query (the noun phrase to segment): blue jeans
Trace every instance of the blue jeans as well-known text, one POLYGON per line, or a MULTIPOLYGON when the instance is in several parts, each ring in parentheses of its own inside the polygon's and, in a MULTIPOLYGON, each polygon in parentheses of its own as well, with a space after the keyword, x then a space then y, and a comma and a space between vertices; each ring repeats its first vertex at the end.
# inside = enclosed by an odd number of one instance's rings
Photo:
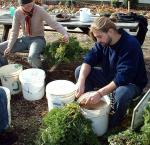
MULTIPOLYGON (((109 124, 110 127, 113 127, 117 125, 121 122, 125 115, 129 104, 132 102, 133 98, 134 98, 141 94, 141 89, 139 88, 134 84, 129 84, 125 86, 120 86, 115 90, 111 93, 113 94, 111 100, 113 100, 113 108, 114 114, 110 115, 110 119, 109 124)), ((87 78, 85 82, 85 92, 92 91, 96 89, 94 88, 99 88, 103 87, 112 81, 108 79, 100 68, 96 67, 93 68, 91 68, 91 71, 87 78)), ((79 76, 81 66, 80 66, 76 68, 75 73, 75 77, 77 81, 79 76)))
MULTIPOLYGON (((42 36, 32 37, 24 36, 20 38, 18 38, 13 47, 11 51, 13 53, 18 52, 22 52, 26 50, 29 50, 28 61, 32 67, 37 68, 37 67, 41 67, 40 53, 41 54, 43 52, 46 45, 46 42, 44 37, 42 36)), ((5 42, 0 43, 0 54, 3 54, 4 50, 7 48, 8 42, 9 41, 5 41, 5 42)))
POLYGON ((7 59, 5 58, 7 57, 2 56, 4 55, 0 53, 0 67, 4 65, 7 65, 8 63, 7 59))
POLYGON ((5 130, 9 123, 8 118, 7 103, 7 97, 5 92, 4 89, 0 88, 0 131, 1 133, 4 129, 5 130))

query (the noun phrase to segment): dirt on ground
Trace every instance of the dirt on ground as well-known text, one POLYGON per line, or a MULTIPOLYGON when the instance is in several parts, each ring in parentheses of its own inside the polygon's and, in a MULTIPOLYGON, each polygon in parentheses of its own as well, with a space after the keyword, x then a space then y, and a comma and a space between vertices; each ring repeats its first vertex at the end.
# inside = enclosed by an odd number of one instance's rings
MULTIPOLYGON (((28 101, 24 99, 22 94, 19 94, 11 97, 11 118, 12 126, 19 138, 19 140, 14 144, 17 145, 33 145, 41 123, 43 117, 48 111, 48 106, 46 96, 44 96, 41 100, 37 101, 28 101)), ((75 68, 79 65, 80 65, 81 62, 72 62, 72 63, 65 65, 67 64, 62 64, 60 65, 55 69, 51 72, 49 71, 50 69, 46 71, 46 84, 53 80, 64 79, 69 80, 75 82, 74 73, 75 68)), ((147 35, 144 43, 142 47, 142 48, 144 55, 147 72, 147 75, 149 79, 149 82, 145 90, 146 92, 150 87, 150 36, 148 33, 147 35)), ((87 35, 79 34, 69 34, 76 36, 81 43, 90 47, 92 43, 90 39, 87 35)), ((57 33, 53 32, 46 32, 46 40, 49 41, 53 41, 59 38, 61 36, 57 33)))
MULTIPOLYGON (((33 141, 35 138, 39 129, 42 119, 42 118, 48 111, 48 106, 46 97, 44 96, 41 100, 37 101, 31 101, 31 102, 24 99, 22 94, 18 94, 20 95, 12 96, 11 104, 12 120, 12 126, 18 135, 19 136, 19 140, 18 141, 15 145, 30 145, 34 144, 33 141)), ((67 64, 62 64, 60 65, 51 72, 47 69, 46 76, 46 84, 53 80, 64 79, 69 80, 75 82, 74 73, 75 68, 79 65, 80 65, 80 62, 72 62, 72 63, 65 65, 67 64)), ((150 81, 150 77, 150 37, 146 37, 144 44, 143 44, 142 48, 144 55, 148 77, 150 81)), ((72 34, 77 36, 77 38, 82 42, 80 43, 85 43, 90 40, 87 35, 79 34, 72 34)), ((54 39, 53 38, 57 39, 59 37, 57 33, 48 32, 46 36, 47 37, 46 39, 50 41, 54 39)), ((145 90, 146 92, 150 87, 150 82, 149 80, 149 82, 145 90)), ((131 120, 129 121, 128 119, 129 123, 131 120)))

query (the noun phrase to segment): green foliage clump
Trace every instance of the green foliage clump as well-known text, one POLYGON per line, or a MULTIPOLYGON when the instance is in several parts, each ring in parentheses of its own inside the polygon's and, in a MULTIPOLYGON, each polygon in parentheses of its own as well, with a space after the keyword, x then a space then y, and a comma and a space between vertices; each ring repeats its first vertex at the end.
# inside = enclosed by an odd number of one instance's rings
POLYGON ((86 50, 81 47, 79 41, 74 37, 70 37, 69 39, 69 43, 65 43, 60 40, 55 41, 47 44, 46 49, 45 47, 44 55, 47 60, 48 60, 49 64, 56 64, 62 62, 68 63, 75 60, 81 59, 82 54, 86 52, 86 50))
POLYGON ((132 130, 129 129, 124 131, 119 133, 120 134, 110 136, 108 139, 108 142, 112 145, 143 145, 141 136, 139 136, 141 135, 137 133, 132 131, 132 130))
POLYGON ((37 139, 36 141, 36 145, 98 145, 101 143, 99 143, 97 138, 93 131, 91 126, 91 122, 87 119, 81 114, 79 105, 78 105, 75 103, 71 103, 61 108, 55 108, 50 111, 43 119, 43 123, 37 139))
POLYGON ((145 109, 144 112, 144 117, 143 115, 144 119, 144 124, 141 129, 141 130, 143 134, 142 133, 143 137, 143 144, 146 145, 150 145, 150 101, 149 104, 145 109))
POLYGON ((150 101, 148 105, 146 108, 145 107, 143 118, 144 116, 144 124, 139 132, 136 132, 129 129, 119 133, 120 134, 114 135, 112 135, 108 137, 108 142, 112 145, 150 145, 150 101))

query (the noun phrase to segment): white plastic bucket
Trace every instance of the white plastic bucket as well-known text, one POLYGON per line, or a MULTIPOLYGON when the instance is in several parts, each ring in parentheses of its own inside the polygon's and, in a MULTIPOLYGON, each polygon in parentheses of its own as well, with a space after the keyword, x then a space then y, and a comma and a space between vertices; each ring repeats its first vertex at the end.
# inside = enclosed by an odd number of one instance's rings
POLYGON ((53 81, 47 84, 46 89, 46 95, 48 102, 48 109, 49 111, 54 108, 57 107, 61 107, 68 103, 70 103, 74 101, 75 97, 75 84, 72 82, 65 80, 55 80, 57 81, 53 81))
POLYGON ((7 96, 7 107, 8 113, 9 125, 11 124, 11 112, 10 103, 11 97, 10 90, 8 88, 0 86, 1 89, 2 87, 5 91, 7 96))
POLYGON ((0 75, 2 86, 9 88, 9 89, 11 93, 11 94, 15 95, 13 94, 19 94, 17 93, 21 92, 21 85, 19 79, 19 75, 21 71, 22 73, 23 68, 22 65, 18 64, 11 64, 3 66, 0 69, 0 75))
POLYGON ((22 88, 23 96, 26 100, 32 101, 41 99, 44 96, 45 92, 45 86, 44 88, 45 82, 45 74, 44 70, 36 68, 32 68, 24 70, 20 73, 19 78, 20 79, 22 88))
POLYGON ((92 121, 92 126, 93 130, 97 135, 98 136, 102 136, 105 132, 106 134, 106 132, 108 128, 109 113, 110 111, 110 100, 109 96, 103 96, 102 99, 102 101, 106 102, 106 104, 102 106, 100 106, 95 110, 90 110, 83 108, 81 108, 81 111, 84 116, 92 121))
POLYGON ((91 13, 89 8, 80 8, 80 20, 81 22, 85 22, 86 23, 91 21, 91 13))

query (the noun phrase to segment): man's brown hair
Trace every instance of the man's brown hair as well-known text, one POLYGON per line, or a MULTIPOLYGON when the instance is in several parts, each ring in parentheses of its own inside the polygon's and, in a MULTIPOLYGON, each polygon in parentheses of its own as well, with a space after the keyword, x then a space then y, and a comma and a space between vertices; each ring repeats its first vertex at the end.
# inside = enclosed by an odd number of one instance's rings
POLYGON ((112 29, 117 30, 116 25, 113 23, 115 22, 113 22, 107 17, 99 17, 98 19, 97 17, 91 25, 90 29, 89 34, 94 41, 96 41, 96 39, 93 34, 93 31, 101 31, 106 33, 110 30, 108 29, 112 29))

